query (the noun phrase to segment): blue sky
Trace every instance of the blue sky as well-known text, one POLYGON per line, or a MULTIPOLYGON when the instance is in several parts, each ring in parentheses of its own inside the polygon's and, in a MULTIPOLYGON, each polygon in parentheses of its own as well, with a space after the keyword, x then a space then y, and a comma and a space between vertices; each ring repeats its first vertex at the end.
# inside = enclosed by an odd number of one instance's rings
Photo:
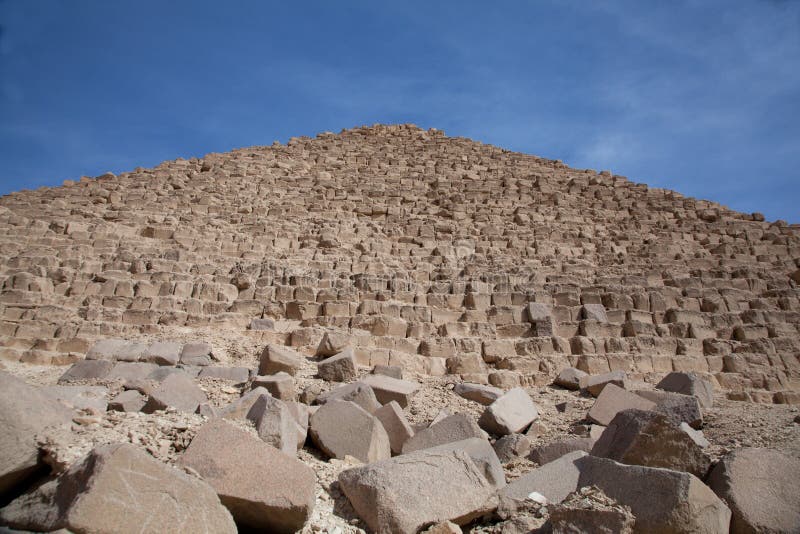
POLYGON ((410 122, 523 152, 561 160, 577 168, 607 169, 639 182, 717 201, 744 212, 761 211, 770 219, 800 222, 800 2, 794 0, 624 1, 594 2, 573 0, 512 2, 426 1, 256 2, 59 0, 0 0, 0 194, 112 171, 120 172, 178 157, 190 157, 365 124, 410 122))

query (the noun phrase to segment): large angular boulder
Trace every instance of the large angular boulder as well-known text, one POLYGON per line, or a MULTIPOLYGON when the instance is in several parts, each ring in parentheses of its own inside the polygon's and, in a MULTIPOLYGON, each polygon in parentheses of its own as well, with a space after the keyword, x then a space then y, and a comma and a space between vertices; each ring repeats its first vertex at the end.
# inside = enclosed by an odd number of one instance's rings
POLYGON ((338 478, 339 485, 358 515, 364 520, 372 531, 402 534, 416 534, 425 526, 449 520, 457 524, 465 524, 495 509, 497 505, 494 486, 487 481, 465 451, 432 452, 428 451, 418 451, 413 453, 343 471, 338 478))
POLYGON ((374 392, 377 399, 382 405, 395 400, 401 407, 405 408, 409 403, 411 398, 419 388, 419 384, 415 382, 393 378, 388 376, 371 374, 362 378, 361 382, 371 387, 374 392))
POLYGON ((481 428, 492 434, 500 436, 522 432, 532 422, 538 418, 539 413, 536 405, 524 389, 520 388, 513 388, 486 408, 478 421, 481 428))
POLYGON ((58 380, 58 384, 68 384, 73 382, 97 380, 106 378, 115 365, 113 361, 109 360, 80 360, 72 365, 58 380))
POLYGON ((109 411, 132 412, 138 412, 143 408, 147 401, 146 397, 136 390, 126 390, 117 395, 109 402, 107 407, 109 411))
POLYGON ((580 533, 607 534, 632 534, 634 530, 635 519, 629 507, 619 505, 596 488, 586 487, 572 493, 563 501, 549 510, 549 522, 552 534, 576 534, 580 533))
POLYGON ((576 390, 580 389, 580 381, 583 377, 590 376, 585 372, 573 367, 567 367, 569 368, 562 369, 554 380, 555 385, 571 390, 576 390))
POLYGON ((343 351, 352 343, 349 335, 335 332, 326 332, 323 336, 316 350, 315 355, 322 357, 327 357, 335 355, 343 351))
POLYGON ((43 387, 41 390, 45 395, 58 401, 66 406, 75 410, 91 410, 99 412, 105 412, 108 404, 108 388, 100 386, 59 385, 43 387))
POLYGON ((245 393, 239 398, 233 401, 229 404, 221 408, 219 412, 220 416, 227 419, 242 419, 246 418, 249 412, 259 397, 263 395, 270 396, 270 392, 265 388, 261 387, 257 387, 245 393))
POLYGON ((465 451, 487 480, 498 489, 503 488, 506 484, 506 478, 500 461, 491 444, 486 439, 480 438, 469 438, 464 440, 448 443, 423 450, 430 452, 465 451))
POLYGON ((167 531, 236 533, 237 529, 230 514, 221 503, 214 490, 205 482, 156 460, 134 446, 127 444, 112 444, 97 447, 60 477, 44 484, 0 510, 0 522, 13 528, 37 531, 50 531, 60 529, 76 532, 158 533, 167 531))
POLYGON ((563 456, 572 452, 579 451, 589 452, 595 443, 595 440, 591 437, 575 437, 573 438, 566 438, 560 439, 541 445, 532 448, 529 458, 541 466, 551 462, 563 456))
POLYGON ((348 348, 340 353, 318 362, 318 374, 323 380, 334 382, 346 382, 356 378, 357 374, 356 362, 354 352, 352 348, 348 348))
POLYGON ((635 393, 640 396, 656 403, 656 408, 653 410, 665 415, 673 422, 678 425, 683 422, 696 429, 702 428, 703 422, 703 416, 701 406, 699 400, 696 396, 659 390, 636 390, 635 393))
POLYGON ((664 469, 622 464, 609 459, 589 455, 581 459, 578 487, 597 486, 608 496, 622 505, 630 507, 635 517, 634 533, 669 534, 689 532, 722 534, 728 532, 731 515, 729 508, 699 479, 689 473, 664 469))
POLYGON ((618 412, 627 409, 655 410, 657 404, 633 393, 627 391, 613 384, 608 384, 604 388, 587 414, 587 419, 600 425, 608 425, 618 412))
POLYGON ((455 384, 454 393, 462 397, 479 403, 487 406, 491 404, 505 393, 502 389, 492 386, 480 384, 464 383, 455 384))
POLYGON ((321 394, 317 396, 316 400, 317 404, 324 404, 336 400, 342 400, 354 402, 368 412, 373 413, 382 406, 378 401, 374 392, 370 386, 361 382, 355 382, 349 384, 343 385, 321 394))
POLYGON ((621 388, 625 388, 625 383, 627 378, 625 371, 611 371, 613 372, 596 375, 587 375, 580 378, 579 383, 580 388, 586 391, 594 397, 598 397, 607 384, 614 384, 621 388))
POLYGON ((610 423, 591 450, 592 455, 612 459, 621 463, 663 468, 688 472, 702 479, 708 471, 711 461, 700 446, 685 432, 663 415, 655 412, 630 409, 619 412, 610 423))
POLYGON ((109 380, 119 380, 123 382, 133 382, 142 381, 148 379, 155 371, 160 369, 159 366, 153 363, 137 362, 117 362, 105 378, 109 380))
POLYGON ((302 355, 288 347, 273 344, 269 344, 263 349, 260 360, 258 375, 271 375, 282 371, 294 376, 303 366, 305 359, 302 355))
POLYGON ((703 409, 709 409, 713 407, 714 397, 714 387, 712 383, 694 372, 672 372, 665 376, 655 387, 661 390, 695 396, 703 409))
POLYGON ((707 481, 712 490, 727 503, 732 512, 731 534, 757 533, 781 533, 800 532, 800 460, 786 455, 778 451, 764 448, 743 448, 731 452, 720 461, 711 472, 707 481))
POLYGON ((391 401, 375 411, 373 415, 380 421, 386 431, 389 438, 392 454, 399 454, 402 452, 404 443, 414 435, 414 431, 407 419, 402 409, 396 401, 391 401))
POLYGON ((35 436, 46 428, 70 423, 74 413, 70 409, 19 379, 0 370, 0 482, 0 498, 10 493, 19 484, 35 473, 42 464, 35 436))
POLYGON ((169 408, 173 408, 178 411, 195 413, 199 405, 208 401, 207 396, 187 373, 175 373, 168 376, 150 394, 147 402, 142 410, 145 414, 169 408))
POLYGON ((294 400, 296 395, 294 378, 288 373, 282 371, 272 375, 260 376, 255 377, 252 383, 253 388, 259 387, 266 388, 272 396, 287 401, 294 400))
POLYGON ((291 458, 255 437, 223 420, 217 419, 207 423, 200 428, 188 448, 178 460, 179 464, 194 469, 209 483, 240 526, 267 532, 288 533, 300 530, 312 513, 315 502, 315 486, 316 478, 313 470, 298 460, 291 458))
POLYGON ((417 431, 414 436, 407 440, 403 446, 403 454, 440 445, 472 438, 486 439, 485 434, 471 416, 463 413, 459 413, 446 417, 427 428, 417 431))
POLYGON ((211 365, 213 358, 213 354, 211 345, 205 342, 191 342, 185 344, 182 349, 180 359, 181 364, 189 366, 206 366, 211 365))
POLYGON ((255 401, 247 414, 247 419, 252 421, 260 438, 265 442, 291 456, 296 456, 298 445, 298 434, 300 430, 298 423, 288 407, 284 402, 269 395, 260 395, 255 401))
POLYGON ((527 436, 520 434, 509 434, 495 441, 493 448, 502 463, 506 463, 518 458, 527 456, 531 451, 532 446, 530 440, 527 436))
POLYGON ((581 459, 588 454, 583 451, 574 451, 525 474, 506 485, 500 492, 501 499, 521 503, 525 501, 531 493, 538 493, 546 498, 549 503, 559 503, 578 488, 578 482, 580 477, 581 459))
POLYGON ((312 414, 309 421, 309 433, 315 445, 328 456, 343 460, 346 455, 352 456, 364 462, 372 462, 392 457, 389 438, 383 426, 377 418, 353 402, 347 401, 334 401, 325 404, 312 414))
POLYGON ((147 345, 120 339, 105 339, 96 342, 87 352, 86 357, 87 360, 107 360, 138 361, 142 354, 146 351, 147 345))
POLYGON ((148 346, 145 352, 141 357, 141 361, 153 363, 164 366, 174 366, 179 363, 181 354, 183 347, 181 343, 166 341, 155 341, 148 346))

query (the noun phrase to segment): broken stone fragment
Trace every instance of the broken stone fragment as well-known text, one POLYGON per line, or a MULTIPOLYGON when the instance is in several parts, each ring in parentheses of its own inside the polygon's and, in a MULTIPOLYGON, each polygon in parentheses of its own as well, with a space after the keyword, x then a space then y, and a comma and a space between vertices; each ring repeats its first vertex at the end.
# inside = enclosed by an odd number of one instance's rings
POLYGON ((303 367, 305 359, 302 355, 288 347, 272 344, 268 344, 261 353, 258 375, 271 375, 280 372, 284 372, 294 376, 303 367))
POLYGON ((672 372, 663 378, 655 387, 661 390, 695 396, 703 409, 712 409, 714 400, 714 385, 709 381, 704 379, 696 373, 692 372, 672 372))
POLYGON ((72 410, 32 386, 5 372, 0 371, 0 444, 0 498, 4 497, 36 472, 37 468, 43 465, 36 439, 37 434, 49 427, 69 425, 74 414, 72 410))
POLYGON ((338 354, 321 361, 317 363, 318 374, 323 380, 334 382, 347 382, 357 377, 357 371, 355 357, 352 348, 348 348, 338 354))
POLYGON ((673 422, 677 424, 684 422, 688 424, 693 428, 698 429, 703 426, 703 416, 699 400, 696 396, 670 392, 659 390, 636 390, 634 393, 657 404, 654 410, 666 416, 673 422))
POLYGON ((179 342, 157 341, 149 345, 142 356, 141 361, 164 366, 175 366, 180 362, 181 352, 183 347, 179 342))
POLYGON ((316 355, 322 357, 330 357, 342 352, 351 344, 350 336, 340 333, 330 332, 326 332, 323 336, 316 350, 316 355))
POLYGON ((735 534, 754 533, 782 533, 797 532, 800 527, 800 460, 775 450, 763 448, 742 448, 734 451, 725 456, 712 470, 707 481, 712 490, 727 503, 732 512, 731 533, 735 534))
POLYGON ((282 400, 290 401, 294 399, 296 395, 295 390, 295 383, 293 377, 287 373, 282 371, 273 375, 261 376, 255 377, 252 384, 253 388, 261 387, 267 389, 271 395, 282 400))
POLYGON ((340 459, 351 456, 365 462, 373 462, 391 457, 391 449, 388 435, 379 420, 354 402, 337 400, 326 403, 309 417, 309 433, 314 444, 329 457, 340 459))
POLYGON ((634 530, 635 519, 629 507, 619 505, 614 500, 609 498, 597 488, 585 487, 571 494, 559 504, 550 509, 549 521, 552 534, 570 534, 582 532, 589 532, 599 534, 632 534, 634 530))
POLYGON ((502 465, 498 457, 490 443, 485 438, 468 438, 468 439, 447 443, 422 450, 430 452, 465 451, 483 475, 495 488, 500 489, 506 485, 506 480, 502 465))
POLYGON ((404 443, 415 434, 406 417, 402 409, 396 401, 391 401, 375 411, 373 414, 381 423, 386 431, 389 438, 392 453, 396 455, 402 452, 404 443))
POLYGON ((285 402, 265 394, 259 396, 255 401, 247 414, 247 419, 253 423, 260 438, 265 442, 293 457, 297 454, 298 442, 298 424, 285 402))
POLYGON ((481 428, 492 434, 500 436, 515 433, 521 433, 538 417, 539 413, 536 405, 525 390, 521 388, 515 388, 510 390, 486 408, 478 421, 481 428))
POLYGON ((571 390, 577 390, 581 388, 580 383, 580 379, 589 375, 585 372, 573 367, 569 367, 560 371, 553 383, 556 385, 571 390))
POLYGON ((629 409, 618 412, 591 450, 591 455, 613 459, 622 463, 652 467, 659 467, 691 473, 700 478, 704 478, 710 465, 710 460, 690 436, 662 414, 634 409, 629 409))
POLYGON ((237 529, 230 514, 221 503, 213 489, 205 482, 156 460, 130 444, 112 444, 97 447, 60 477, 47 482, 0 510, 0 522, 13 528, 37 531, 50 531, 64 528, 73 532, 101 532, 160 533, 167 528, 176 532, 207 532, 236 533, 237 529))
POLYGON ((67 384, 71 382, 96 380, 105 378, 111 371, 115 364, 109 360, 81 360, 72 365, 58 380, 58 384, 67 384))
POLYGON ((502 389, 492 386, 480 384, 460 383, 455 385, 453 392, 462 397, 488 406, 502 396, 505 393, 502 389))
POLYGON ((325 404, 334 400, 344 400, 354 402, 370 413, 374 413, 382 405, 378 401, 374 392, 370 386, 361 382, 356 382, 343 385, 321 394, 315 399, 318 404, 325 404))
POLYGON ((344 471, 338 477, 339 485, 358 515, 374 532, 390 532, 400 534, 414 534, 427 525, 449 520, 456 524, 463 525, 495 509, 497 505, 494 486, 485 479, 467 453, 463 451, 433 452, 424 450, 344 471))
POLYGON ((507 463, 514 459, 527 456, 531 450, 531 442, 527 436, 520 434, 511 434, 502 437, 495 442, 493 447, 498 457, 502 463, 507 463))
POLYGON ((186 343, 183 347, 180 358, 180 363, 185 365, 194 366, 206 366, 211 365, 213 357, 211 345, 205 342, 194 342, 190 343, 186 343))
POLYGON ((595 443, 595 439, 591 437, 578 437, 574 438, 563 438, 532 448, 529 458, 541 466, 550 463, 567 454, 577 451, 590 452, 595 443))
POLYGON ((586 390, 588 392, 594 397, 598 397, 607 384, 613 384, 621 388, 626 389, 625 383, 626 381, 626 373, 623 371, 613 371, 613 372, 597 375, 586 375, 579 380, 580 389, 586 390))
POLYGON ((617 413, 623 410, 632 408, 644 410, 653 410, 657 407, 655 403, 633 393, 627 391, 613 384, 608 384, 602 391, 589 411, 587 417, 589 420, 601 425, 608 425, 617 413))
POLYGON ((156 389, 151 392, 147 402, 142 410, 145 414, 169 408, 188 413, 195 413, 199 405, 208 401, 207 396, 199 386, 185 373, 176 373, 170 375, 161 382, 156 389))
POLYGON ((531 493, 536 492, 542 495, 551 503, 559 503, 570 493, 577 489, 580 475, 580 460, 588 454, 583 451, 574 451, 527 473, 511 482, 500 491, 500 499, 523 503, 531 493))
POLYGON ((298 460, 289 457, 248 433, 218 418, 207 423, 200 428, 189 446, 178 461, 179 465, 194 469, 214 490, 240 526, 267 532, 292 533, 301 529, 312 513, 315 502, 314 490, 316 478, 312 469, 298 460))
POLYGON ((425 429, 418 431, 409 439, 405 443, 402 450, 404 454, 418 450, 472 438, 486 439, 486 435, 470 415, 461 413, 448 416, 425 429))
POLYGON ((141 410, 146 403, 146 397, 137 391, 135 390, 128 390, 120 393, 111 400, 108 404, 108 411, 133 412, 137 412, 141 410))
POLYGON ((374 374, 388 376, 397 379, 403 379, 403 371, 402 367, 393 365, 388 365, 378 364, 374 366, 372 373, 374 374))
POLYGON ((419 384, 415 382, 398 379, 382 375, 366 375, 361 380, 361 382, 371 387, 374 392, 377 399, 382 405, 395 400, 401 407, 405 408, 409 403, 411 398, 419 388, 419 384))
POLYGON ((220 409, 220 416, 227 419, 245 419, 250 410, 260 396, 265 395, 270 396, 270 392, 266 388, 261 387, 257 387, 247 392, 243 393, 241 397, 233 401, 229 404, 220 409))

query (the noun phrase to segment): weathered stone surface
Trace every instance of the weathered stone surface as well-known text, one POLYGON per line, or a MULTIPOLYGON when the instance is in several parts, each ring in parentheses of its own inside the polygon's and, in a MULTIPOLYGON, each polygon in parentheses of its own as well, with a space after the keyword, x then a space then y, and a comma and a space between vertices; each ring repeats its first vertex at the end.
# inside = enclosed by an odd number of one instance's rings
POLYGON ((75 410, 84 410, 88 409, 100 412, 105 412, 108 405, 108 388, 101 386, 77 386, 62 385, 58 386, 46 386, 40 390, 49 397, 58 401, 66 406, 75 410))
POLYGON ((256 399, 247 414, 247 419, 252 421, 260 438, 265 442, 291 456, 296 456, 298 444, 298 423, 284 402, 268 395, 263 394, 256 399))
POLYGON ((485 439, 485 434, 469 414, 459 413, 447 417, 418 432, 404 443, 402 450, 404 454, 418 450, 472 438, 485 439))
POLYGON ((415 382, 397 379, 382 375, 366 375, 359 381, 371 387, 374 392, 377 399, 382 405, 395 400, 401 407, 405 408, 409 403, 411 398, 419 388, 419 384, 415 382))
POLYGON ((585 377, 589 376, 587 373, 571 366, 560 371, 553 383, 556 385, 571 390, 577 390, 581 388, 580 384, 580 380, 585 377))
POLYGON ((672 372, 663 378, 656 386, 657 389, 677 393, 696 396, 703 409, 709 409, 713 407, 714 397, 714 386, 710 381, 703 379, 699 374, 692 372, 672 372))
POLYGON ((482 475, 465 451, 438 452, 418 451, 411 454, 343 471, 338 478, 340 486, 357 513, 374 532, 416 533, 424 526, 448 520, 460 525, 491 511, 496 507, 495 489, 482 475))
POLYGON ((529 458, 541 466, 556 460, 565 455, 577 451, 590 452, 596 441, 590 437, 577 437, 575 438, 565 438, 556 440, 546 444, 534 447, 531 451, 529 458))
POLYGON ((608 534, 631 534, 634 530, 635 519, 629 507, 622 506, 606 496, 599 489, 587 487, 572 493, 561 503, 550 509, 549 523, 552 534, 576 534, 581 533, 608 534))
POLYGON ((526 457, 531 451, 531 444, 530 440, 527 436, 520 434, 512 434, 501 437, 492 445, 498 457, 502 463, 506 463, 520 457, 526 457))
POLYGON ((110 360, 137 361, 145 351, 147 346, 143 344, 128 341, 120 339, 103 339, 95 343, 89 350, 86 355, 86 360, 110 360))
POLYGON ((693 428, 698 429, 702 427, 703 423, 703 416, 699 400, 696 396, 670 392, 659 390, 635 390, 634 393, 657 404, 654 410, 666 416, 673 422, 679 425, 682 421, 688 424, 693 428))
POLYGON ((140 360, 165 366, 174 366, 179 364, 183 345, 177 342, 163 341, 156 341, 148 345, 140 360))
POLYGON ((97 447, 60 477, 39 487, 29 494, 22 496, 0 511, 0 521, 14 528, 41 531, 49 531, 63 528, 73 532, 108 532, 159 533, 168 530, 179 532, 207 532, 236 533, 237 529, 229 512, 223 507, 214 491, 207 483, 160 462, 129 444, 112 444, 97 447))
POLYGON ((388 376, 397 379, 403 379, 403 369, 399 366, 378 364, 374 366, 373 370, 373 374, 388 376))
POLYGON ((317 348, 316 353, 317 356, 328 357, 338 354, 347 348, 351 342, 350 336, 341 333, 331 332, 326 332, 323 336, 317 348))
POLYGON ((506 485, 506 478, 501 463, 492 446, 485 438, 469 438, 468 439, 452 442, 425 449, 423 451, 430 452, 465 451, 469 455, 473 462, 489 483, 499 489, 506 485))
POLYGON ((800 460, 786 455, 776 450, 761 448, 742 448, 734 451, 725 456, 712 470, 707 481, 712 490, 727 503, 732 512, 731 534, 770 533, 787 533, 800 531, 800 460))
POLYGON ((532 422, 538 418, 538 408, 524 389, 520 388, 513 388, 486 408, 478 421, 481 428, 490 433, 501 436, 503 435, 522 432, 532 422))
POLYGON ((239 525, 268 532, 291 533, 301 529, 312 513, 315 501, 314 490, 316 479, 313 470, 298 460, 291 458, 244 431, 222 420, 213 420, 201 427, 191 443, 179 460, 179 464, 194 469, 214 488, 223 504, 228 508, 239 525))
POLYGON ((580 389, 583 389, 590 393, 592 396, 596 397, 600 394, 607 384, 613 384, 621 388, 625 389, 626 373, 623 371, 612 371, 614 372, 597 375, 587 375, 581 378, 579 382, 580 389))
POLYGON ((170 407, 183 412, 194 413, 200 404, 207 402, 207 396, 191 378, 184 373, 178 373, 167 376, 149 396, 148 400, 142 410, 145 413, 152 413, 158 410, 165 410, 170 407))
POLYGON ((72 365, 57 381, 61 384, 67 384, 71 382, 100 379, 107 377, 115 364, 109 360, 81 360, 72 365))
POLYGON ((391 401, 375 411, 373 414, 382 424, 389 438, 392 453, 396 455, 402 452, 404 443, 414 435, 414 431, 407 419, 400 405, 395 401, 391 401))
POLYGON ((272 396, 287 401, 294 400, 296 395, 294 378, 287 373, 282 371, 273 375, 261 376, 255 377, 252 384, 252 388, 262 387, 268 390, 272 396))
POLYGON ((134 390, 128 390, 120 393, 111 400, 108 404, 108 410, 112 411, 131 412, 140 412, 146 403, 147 398, 139 392, 134 390))
POLYGON ((290 413, 295 420, 297 432, 297 448, 300 449, 306 441, 309 421, 309 406, 299 402, 291 401, 285 401, 284 403, 288 408, 290 413))
POLYGON ((70 409, 19 379, 3 371, 0 371, 0 443, 0 497, 5 496, 17 485, 32 475, 42 465, 36 441, 36 435, 46 428, 70 423, 73 413, 70 409))
POLYGON ((268 344, 261 353, 258 375, 271 375, 280 372, 284 372, 294 376, 303 366, 305 358, 300 354, 290 348, 273 344, 268 344))
POLYGON ((664 469, 622 464, 609 459, 585 455, 580 461, 580 474, 578 486, 596 486, 621 505, 629 506, 635 517, 634 533, 675 533, 679 532, 726 533, 730 523, 731 513, 727 506, 706 486, 696 477, 688 473, 664 469))
POLYGON ((657 407, 655 403, 633 393, 627 391, 613 384, 608 384, 603 390, 587 414, 588 419, 600 425, 608 425, 618 412, 627 409, 653 410, 657 407))
POLYGON ((357 404, 369 413, 373 413, 382 406, 378 401, 374 392, 370 386, 361 382, 356 382, 338 387, 319 395, 316 399, 317 404, 324 404, 336 400, 342 400, 355 402, 357 404))
POLYGON ((197 378, 212 378, 229 381, 236 383, 243 383, 248 381, 250 374, 250 370, 245 367, 222 367, 211 366, 202 368, 197 378))
POLYGON ((328 456, 341 459, 348 455, 352 456, 364 462, 372 462, 392 457, 389 438, 380 421, 354 402, 337 400, 325 404, 310 416, 309 425, 309 433, 315 445, 328 456))
POLYGON ((160 367, 154 363, 132 362, 117 362, 105 378, 111 380, 120 380, 124 382, 132 382, 146 380, 160 367))
POLYGON ((488 406, 499 398, 505 393, 502 389, 492 386, 480 384, 460 383, 455 385, 453 392, 462 397, 488 406))
POLYGON ((357 377, 355 356, 352 348, 348 348, 338 354, 321 361, 317 364, 319 376, 326 381, 339 382, 347 382, 357 377))
POLYGON ((220 410, 220 416, 227 419, 245 419, 250 410, 261 395, 265 395, 270 396, 270 392, 265 388, 261 387, 257 387, 243 394, 240 398, 235 400, 220 410))
POLYGON ((655 412, 631 409, 619 411, 591 450, 591 455, 613 459, 622 463, 652 467, 658 467, 691 473, 701 479, 705 477, 710 465, 710 459, 689 435, 663 415, 655 412))
POLYGON ((536 492, 542 495, 551 503, 559 503, 579 487, 579 482, 581 465, 580 460, 588 454, 583 451, 574 451, 527 473, 511 482, 500 491, 501 498, 519 502, 524 502, 531 493, 536 492))
POLYGON ((181 364, 193 366, 207 366, 212 364, 212 349, 211 345, 205 342, 193 342, 184 344, 181 352, 180 361, 181 364))

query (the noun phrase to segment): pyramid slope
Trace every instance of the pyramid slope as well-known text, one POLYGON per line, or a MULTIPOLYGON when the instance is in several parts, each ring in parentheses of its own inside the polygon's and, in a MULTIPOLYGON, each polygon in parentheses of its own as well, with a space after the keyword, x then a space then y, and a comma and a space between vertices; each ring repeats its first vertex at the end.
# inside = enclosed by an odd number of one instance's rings
POLYGON ((750 398, 781 401, 777 392, 799 389, 800 229, 641 184, 608 173, 571 169, 564 164, 406 125, 366 127, 194 159, 169 161, 156 167, 0 197, 0 354, 4 359, 56 363, 80 357, 96 337, 132 337, 213 326, 245 330, 253 318, 268 317, 281 321, 282 341, 312 351, 324 331, 335 330, 357 338, 362 364, 394 362, 420 372, 471 375, 493 368, 515 371, 524 383, 544 383, 567 364, 595 372, 619 368, 644 375, 677 369, 714 373, 721 387, 750 398), (533 302, 550 308, 552 327, 537 323, 527 308, 533 302), (603 304, 606 321, 587 319, 585 304, 603 304))

